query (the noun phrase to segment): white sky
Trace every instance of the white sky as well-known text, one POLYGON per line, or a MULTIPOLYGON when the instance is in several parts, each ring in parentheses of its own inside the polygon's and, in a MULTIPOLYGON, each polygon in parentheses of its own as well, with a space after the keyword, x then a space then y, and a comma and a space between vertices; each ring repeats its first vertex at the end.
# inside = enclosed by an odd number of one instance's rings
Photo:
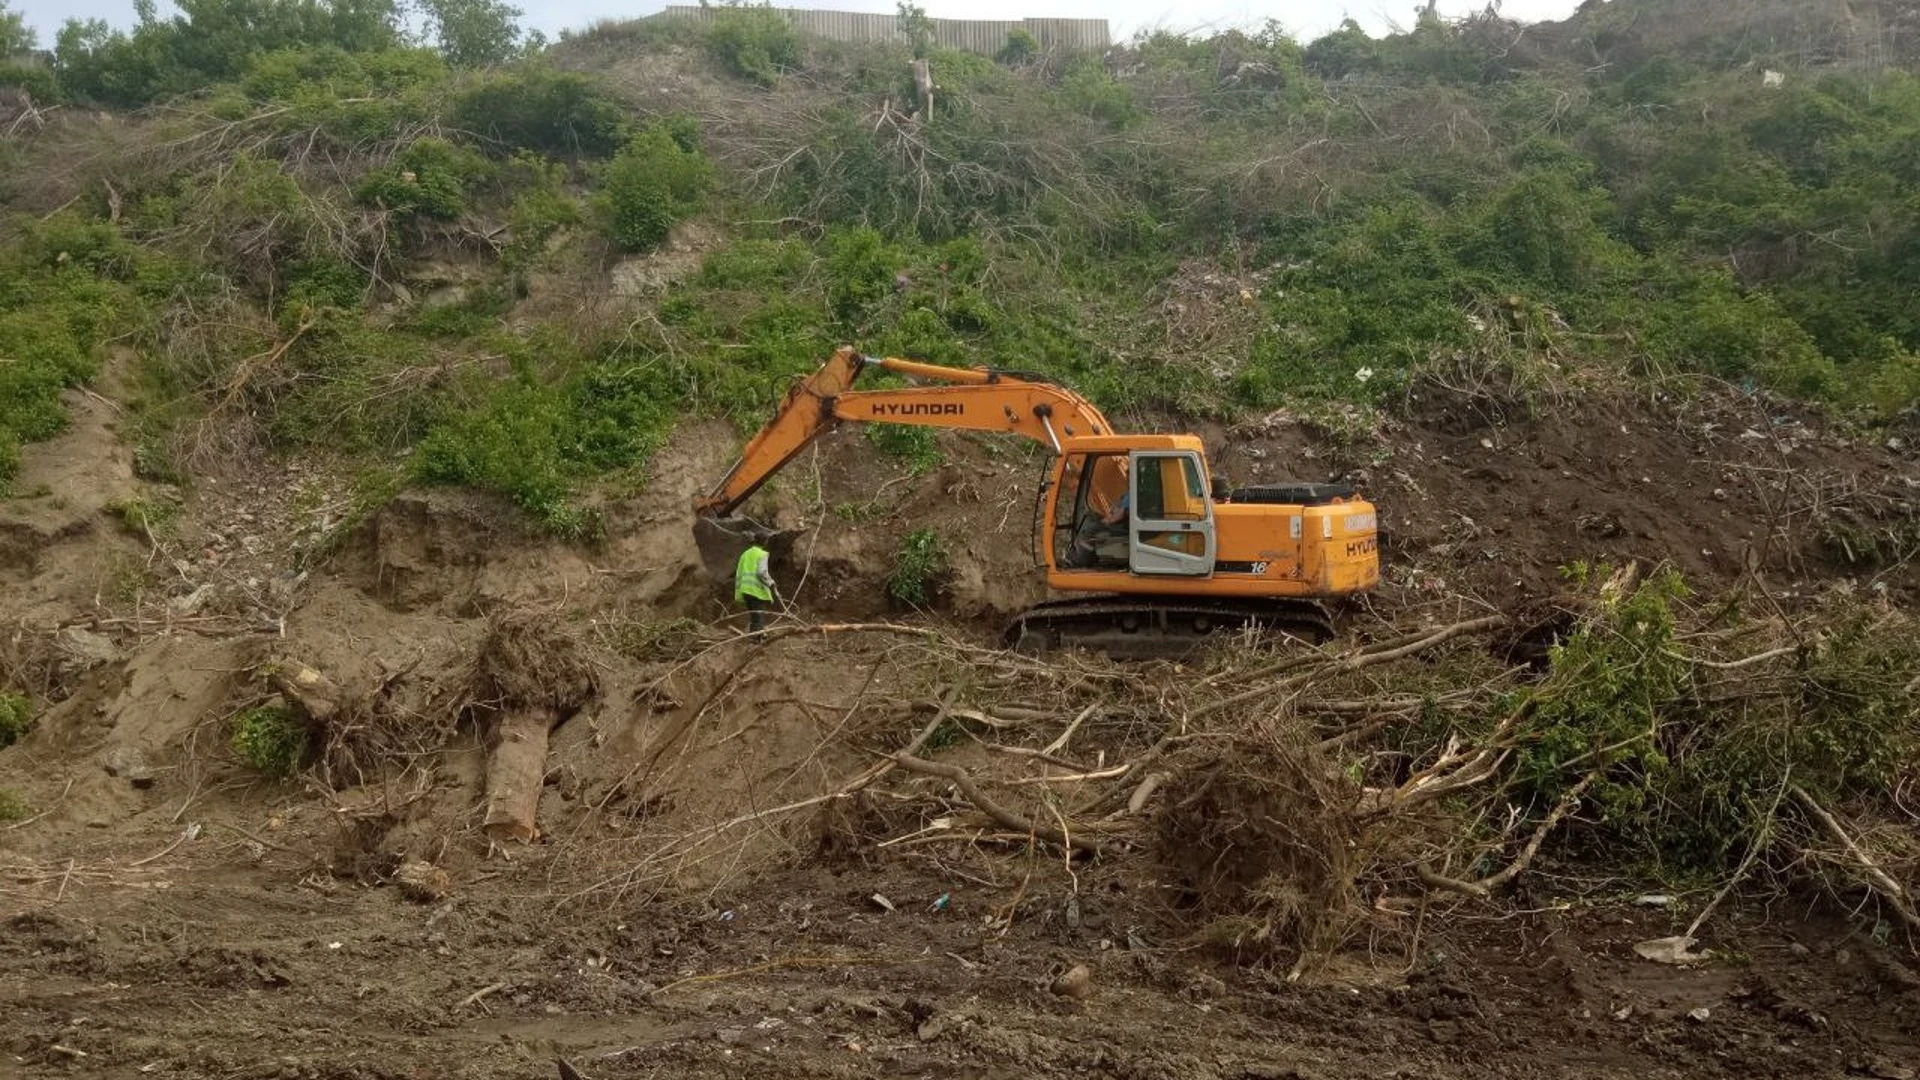
MULTIPOLYGON (((1025 17, 1108 18, 1115 41, 1125 40, 1137 30, 1157 28, 1184 31, 1241 26, 1257 29, 1267 17, 1275 18, 1298 39, 1311 39, 1337 26, 1343 17, 1352 17, 1377 36, 1394 25, 1411 25, 1420 0, 1270 0, 1266 3, 1226 0, 1042 0, 924 0, 923 6, 935 18, 1012 19, 1025 17)), ((523 24, 545 31, 551 39, 564 28, 581 28, 600 19, 634 18, 662 9, 666 0, 620 3, 613 0, 514 0, 529 12, 523 24)), ((57 27, 68 17, 101 18, 122 28, 135 22, 132 0, 3 0, 39 31, 41 47, 51 47, 57 27)), ((1504 16, 1526 22, 1564 18, 1580 0, 1502 0, 1499 6, 1504 16)), ((817 7, 839 10, 889 12, 897 9, 893 0, 776 0, 776 6, 817 7)), ((1438 11, 1451 17, 1482 10, 1486 0, 1439 0, 1438 11)), ((163 15, 172 10, 164 0, 159 4, 163 15)))

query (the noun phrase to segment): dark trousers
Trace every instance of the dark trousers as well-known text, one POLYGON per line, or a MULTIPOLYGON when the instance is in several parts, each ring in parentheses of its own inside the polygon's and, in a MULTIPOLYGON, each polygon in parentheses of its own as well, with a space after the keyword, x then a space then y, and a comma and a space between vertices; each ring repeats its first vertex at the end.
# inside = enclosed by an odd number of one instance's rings
POLYGON ((751 596, 744 596, 743 600, 749 611, 749 626, 750 632, 758 632, 765 628, 767 618, 766 614, 770 607, 769 601, 751 596))

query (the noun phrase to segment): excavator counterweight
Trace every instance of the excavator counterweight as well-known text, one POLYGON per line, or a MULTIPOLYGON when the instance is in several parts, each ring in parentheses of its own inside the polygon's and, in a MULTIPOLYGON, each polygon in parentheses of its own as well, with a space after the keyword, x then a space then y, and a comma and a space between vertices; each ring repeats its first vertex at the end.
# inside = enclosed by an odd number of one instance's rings
POLYGON ((751 531, 733 516, 756 490, 821 434, 843 423, 887 423, 1011 434, 1042 444, 1054 456, 1040 511, 1037 557, 1050 588, 1064 597, 1019 613, 1007 625, 1005 644, 1021 648, 1088 646, 1125 656, 1177 654, 1219 631, 1251 627, 1324 641, 1334 630, 1320 603, 1364 592, 1379 582, 1376 509, 1348 486, 1296 484, 1216 492, 1200 441, 1192 435, 1118 434, 1093 403, 1039 375, 979 368, 953 368, 907 360, 866 357, 842 347, 817 371, 795 382, 771 421, 748 442, 739 460, 710 493, 695 500, 696 535, 709 568, 724 574, 751 531), (856 390, 857 379, 870 367, 926 383, 895 389, 856 390))

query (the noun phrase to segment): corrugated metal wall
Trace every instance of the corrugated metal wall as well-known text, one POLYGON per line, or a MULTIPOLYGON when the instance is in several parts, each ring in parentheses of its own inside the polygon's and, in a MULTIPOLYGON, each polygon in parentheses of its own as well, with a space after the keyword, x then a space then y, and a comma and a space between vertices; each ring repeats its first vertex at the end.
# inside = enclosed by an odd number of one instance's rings
MULTIPOLYGON (((1040 18, 1017 20, 971 20, 931 19, 935 41, 944 47, 991 55, 1005 46, 1009 32, 1020 28, 1033 36, 1045 50, 1104 50, 1110 43, 1108 20, 1040 18)), ((856 42, 907 42, 896 15, 808 9, 776 8, 804 33, 833 40, 856 42)), ((715 9, 671 4, 655 17, 709 18, 715 9)))

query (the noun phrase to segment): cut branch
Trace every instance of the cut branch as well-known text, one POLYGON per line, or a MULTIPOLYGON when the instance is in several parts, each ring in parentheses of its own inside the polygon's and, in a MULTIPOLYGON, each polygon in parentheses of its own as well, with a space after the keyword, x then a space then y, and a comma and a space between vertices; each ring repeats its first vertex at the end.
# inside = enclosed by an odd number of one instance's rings
POLYGON ((1887 902, 1909 927, 1920 929, 1920 915, 1916 915, 1903 886, 1888 874, 1850 835, 1837 819, 1800 786, 1792 785, 1791 793, 1802 806, 1852 858, 1857 866, 1864 874, 1871 888, 1887 902))
POLYGON ((908 771, 950 780, 976 808, 1002 826, 1032 835, 1061 847, 1070 847, 1096 855, 1104 853, 1104 845, 1082 835, 1070 836, 1055 828, 1033 822, 997 803, 983 792, 971 774, 959 767, 928 761, 905 754, 895 754, 893 760, 908 771))

